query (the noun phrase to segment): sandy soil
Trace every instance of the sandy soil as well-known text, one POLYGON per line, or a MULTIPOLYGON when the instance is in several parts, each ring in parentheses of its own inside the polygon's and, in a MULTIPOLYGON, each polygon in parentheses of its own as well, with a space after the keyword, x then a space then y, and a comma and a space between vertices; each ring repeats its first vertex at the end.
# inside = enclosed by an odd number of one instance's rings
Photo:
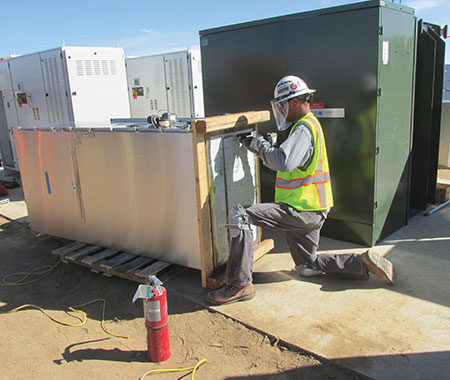
MULTIPOLYGON (((204 357, 208 361, 196 372, 195 379, 200 380, 229 379, 333 379, 354 380, 363 378, 343 369, 300 352, 294 352, 228 318, 192 303, 179 295, 169 293, 169 326, 172 356, 168 361, 158 364, 149 362, 146 356, 146 333, 141 302, 131 303, 137 284, 123 279, 105 277, 75 265, 60 263, 48 277, 31 285, 17 286, 0 286, 0 380, 42 379, 139 379, 143 374, 152 369, 185 367, 194 365, 204 357), (78 322, 67 314, 68 306, 77 305, 99 298, 107 299, 105 327, 113 333, 129 335, 129 339, 112 337, 103 332, 100 325, 102 305, 97 303, 82 307, 89 317, 86 325, 79 327, 66 327, 53 322, 35 308, 11 313, 4 313, 23 304, 37 304, 56 318, 73 323, 78 322)), ((49 251, 64 244, 57 239, 46 236, 36 237, 25 224, 0 219, 0 280, 10 273, 28 272, 41 265, 54 265, 58 259, 49 251)), ((172 379, 191 378, 184 373, 159 374, 145 378, 172 379)))

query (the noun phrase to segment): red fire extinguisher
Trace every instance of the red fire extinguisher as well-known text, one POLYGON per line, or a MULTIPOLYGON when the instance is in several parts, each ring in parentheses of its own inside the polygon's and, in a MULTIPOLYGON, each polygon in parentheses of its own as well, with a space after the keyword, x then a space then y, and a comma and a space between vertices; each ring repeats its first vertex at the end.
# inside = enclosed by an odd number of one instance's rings
POLYGON ((147 354, 150 361, 155 362, 161 362, 167 360, 171 356, 170 347, 168 325, 168 315, 166 291, 164 287, 155 284, 153 288, 153 296, 144 298, 143 301, 144 307, 145 323, 147 330, 147 343, 148 349, 147 354))

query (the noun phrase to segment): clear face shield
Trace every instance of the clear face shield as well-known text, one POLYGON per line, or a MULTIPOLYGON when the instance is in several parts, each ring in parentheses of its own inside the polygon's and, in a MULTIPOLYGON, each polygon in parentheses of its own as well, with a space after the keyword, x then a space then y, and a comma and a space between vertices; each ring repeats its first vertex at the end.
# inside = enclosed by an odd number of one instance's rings
POLYGON ((274 116, 278 130, 281 131, 286 130, 291 124, 291 122, 287 120, 289 106, 288 103, 289 99, 282 99, 280 100, 276 99, 271 100, 271 104, 274 116))

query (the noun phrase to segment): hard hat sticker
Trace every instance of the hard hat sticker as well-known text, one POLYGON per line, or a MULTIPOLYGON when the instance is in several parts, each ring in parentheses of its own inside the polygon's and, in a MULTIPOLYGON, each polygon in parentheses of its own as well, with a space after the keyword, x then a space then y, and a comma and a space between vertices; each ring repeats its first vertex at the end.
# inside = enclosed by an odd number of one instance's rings
POLYGON ((278 95, 284 94, 285 93, 289 91, 289 87, 287 86, 283 87, 280 87, 278 90, 278 95))

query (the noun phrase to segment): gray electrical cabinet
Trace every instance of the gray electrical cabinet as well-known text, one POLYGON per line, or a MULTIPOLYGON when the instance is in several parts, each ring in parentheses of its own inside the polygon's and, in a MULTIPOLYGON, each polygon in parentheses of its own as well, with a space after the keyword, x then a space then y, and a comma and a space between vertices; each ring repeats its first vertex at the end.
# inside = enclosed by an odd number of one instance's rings
POLYGON ((202 79, 200 51, 189 49, 184 51, 147 56, 126 58, 126 65, 131 117, 136 118, 145 118, 162 110, 171 112, 182 118, 204 117, 202 79))
MULTIPOLYGON (((12 57, 0 62, 0 87, 10 140, 5 142, 6 136, 4 132, 0 135, 2 146, 10 144, 10 151, 5 156, 12 154, 13 160, 4 162, 18 171, 19 165, 15 142, 11 129, 17 127, 29 127, 76 128, 102 125, 110 125, 110 118, 128 118, 130 115, 126 77, 124 53, 122 48, 113 47, 75 47, 63 46, 57 48, 20 56, 12 57)), ((3 126, 0 119, 0 129, 4 130, 3 126)))
MULTIPOLYGON (((376 0, 206 30, 200 32, 205 108, 206 116, 245 110, 269 109, 274 87, 280 78, 289 74, 301 76, 311 88, 318 90, 314 95, 315 111, 323 127, 327 145, 335 204, 323 229, 323 235, 371 246, 407 223, 408 215, 409 158, 411 150, 415 76, 416 31, 417 22, 413 9, 386 1, 376 0)), ((261 166, 262 202, 273 202, 275 173, 261 166)), ((260 126, 260 132, 276 131, 274 121, 260 126)))

